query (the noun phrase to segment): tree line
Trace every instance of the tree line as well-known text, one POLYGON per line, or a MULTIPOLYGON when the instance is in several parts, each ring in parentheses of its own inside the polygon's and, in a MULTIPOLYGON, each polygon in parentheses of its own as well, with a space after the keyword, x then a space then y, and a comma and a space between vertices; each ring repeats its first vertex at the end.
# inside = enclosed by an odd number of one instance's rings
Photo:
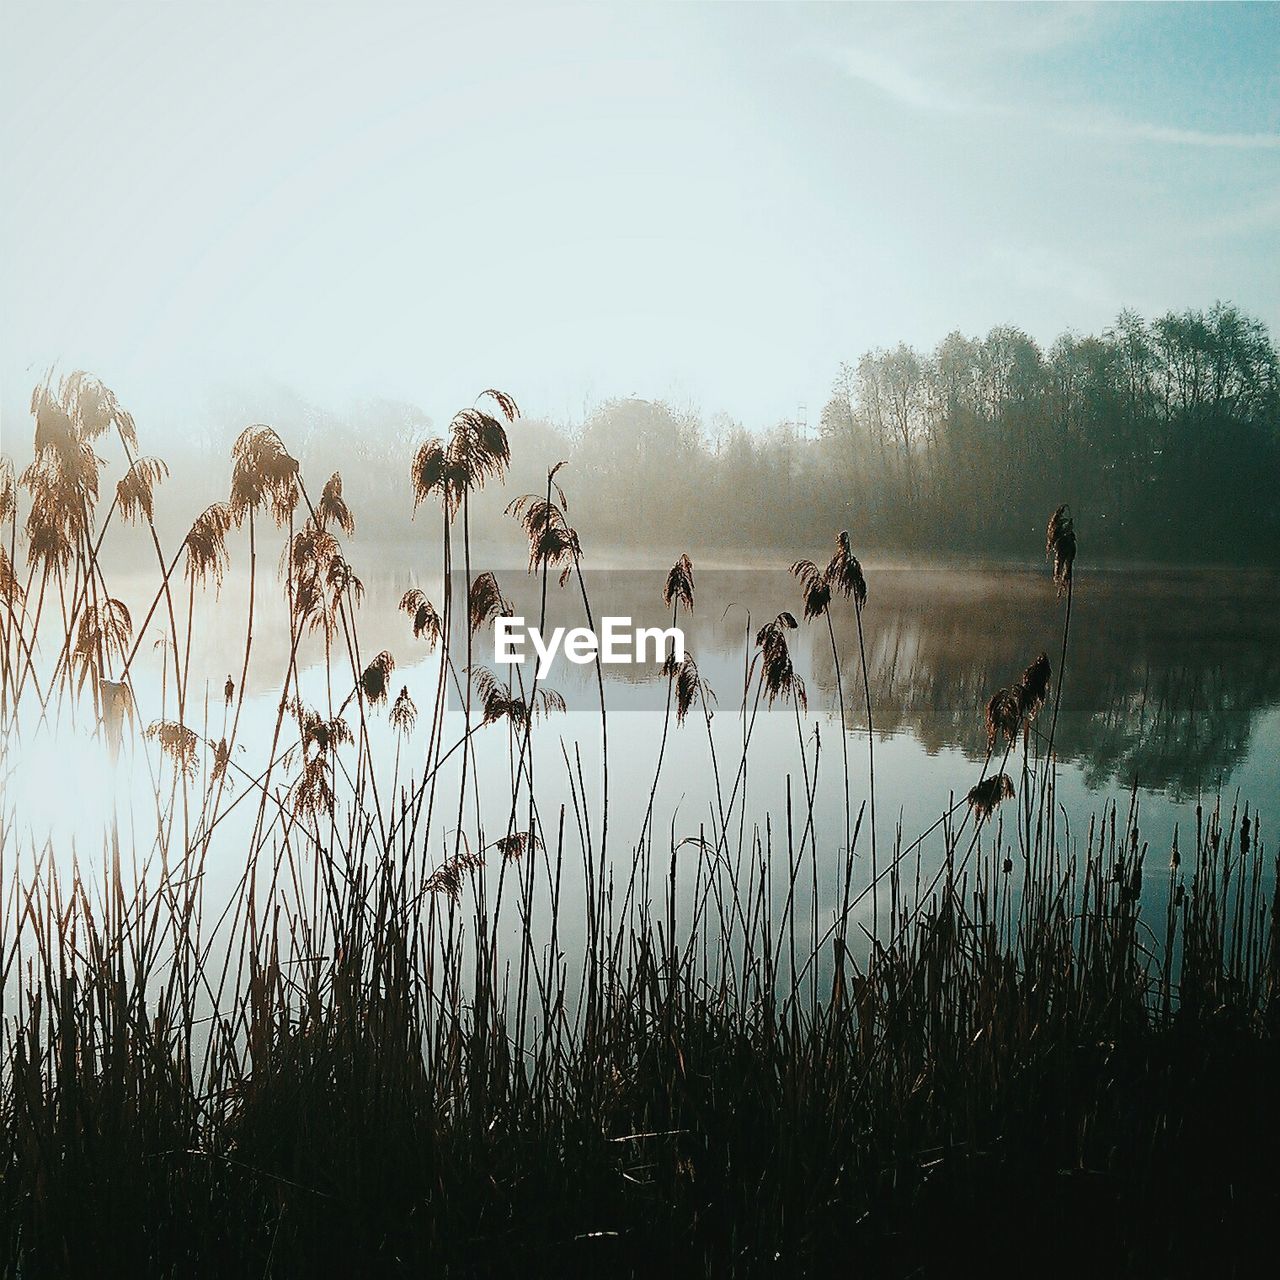
MULTIPOLYGON (((512 436, 511 482, 518 492, 543 490, 548 467, 566 458, 575 525, 596 548, 787 549, 828 541, 833 529, 848 529, 861 552, 929 556, 1021 556, 1049 510, 1068 501, 1094 556, 1187 563, 1280 563, 1280 358, 1267 326, 1230 303, 1147 319, 1126 309, 1099 335, 1062 334, 1046 349, 1020 328, 999 325, 982 338, 952 332, 928 353, 901 343, 841 364, 817 423, 751 430, 725 416, 634 397, 605 401, 577 424, 524 418, 512 436)), ((207 487, 210 470, 225 466, 227 442, 246 420, 271 421, 312 470, 341 470, 352 505, 362 519, 362 540, 414 540, 406 466, 416 442, 433 431, 431 419, 415 406, 383 401, 339 417, 283 396, 272 403, 223 403, 211 417, 191 480, 207 487)), ((473 515, 478 540, 516 543, 518 532, 497 498, 486 496, 473 515)))
POLYGON ((1046 351, 1021 329, 1000 325, 981 339, 953 332, 928 354, 902 344, 842 364, 814 435, 787 423, 762 435, 641 401, 612 402, 588 420, 576 441, 584 524, 615 540, 639 529, 734 545, 788 546, 829 536, 831 527, 849 528, 859 546, 931 554, 1016 554, 1059 501, 1070 501, 1095 554, 1181 561, 1274 561, 1280 557, 1280 359, 1266 327, 1229 304, 1147 320, 1127 310, 1099 336, 1061 335, 1046 351))

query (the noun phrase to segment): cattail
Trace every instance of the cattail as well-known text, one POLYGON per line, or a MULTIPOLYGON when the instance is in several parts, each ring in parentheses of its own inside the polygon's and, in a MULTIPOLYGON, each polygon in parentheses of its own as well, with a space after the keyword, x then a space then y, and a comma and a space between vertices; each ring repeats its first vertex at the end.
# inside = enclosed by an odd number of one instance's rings
POLYGON ((123 519, 131 524, 140 514, 149 524, 153 519, 153 489, 156 484, 169 476, 168 468, 162 460, 153 457, 137 458, 117 485, 117 504, 123 519))
POLYGON ((676 607, 682 605, 692 614, 694 607, 694 574, 692 561, 687 554, 682 554, 668 573, 663 592, 664 604, 676 607))
POLYGON ((385 701, 387 697, 389 679, 395 667, 394 657, 387 651, 382 651, 372 661, 361 675, 360 684, 365 697, 371 704, 377 704, 385 701))
POLYGON ((985 716, 988 751, 994 751, 998 738, 1003 735, 1008 745, 1012 745, 1018 734, 1021 722, 1020 701, 1016 689, 1002 688, 988 701, 985 716))
POLYGON ((187 777, 193 777, 198 767, 197 756, 198 738, 194 731, 177 721, 158 720, 151 723, 145 732, 147 737, 158 742, 164 754, 169 756, 177 770, 187 777))
POLYGON ((235 685, 231 675, 228 675, 224 687, 224 703, 229 706, 234 697, 235 691, 235 685))
POLYGON ((403 686, 392 707, 389 717, 390 724, 399 733, 407 737, 413 732, 417 718, 417 708, 410 695, 407 686, 403 686))
POLYGON ((1073 564, 1077 546, 1073 520, 1069 513, 1069 505, 1063 504, 1055 510, 1048 523, 1046 537, 1046 554, 1053 564, 1053 576, 1059 594, 1066 590, 1072 580, 1073 564))
POLYGON ((315 519, 323 528, 332 523, 350 537, 355 531, 355 522, 349 508, 343 498, 342 478, 336 470, 325 484, 315 510, 315 519))
POLYGON ((420 589, 412 588, 403 595, 399 608, 412 618, 412 630, 415 638, 425 638, 428 645, 428 652, 433 651, 440 638, 443 624, 439 614, 435 607, 420 589))
POLYGON ((1014 787, 1007 774, 1002 773, 985 779, 977 784, 968 792, 967 802, 980 819, 989 818, 1001 802, 1014 796, 1014 787))

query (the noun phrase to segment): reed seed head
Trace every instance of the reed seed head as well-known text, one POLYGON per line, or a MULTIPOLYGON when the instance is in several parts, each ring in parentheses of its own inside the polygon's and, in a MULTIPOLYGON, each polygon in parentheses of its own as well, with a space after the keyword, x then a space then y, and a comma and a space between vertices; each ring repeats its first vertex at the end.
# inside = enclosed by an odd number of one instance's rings
POLYGON ((541 686, 534 691, 531 705, 507 684, 500 681, 490 669, 481 667, 475 671, 473 678, 482 709, 482 724, 486 725, 505 719, 514 726, 522 726, 555 713, 562 713, 567 709, 562 695, 549 687, 541 686))
POLYGON ((803 615, 806 621, 822 616, 827 612, 831 598, 831 589, 826 572, 822 570, 811 560, 801 560, 791 564, 790 571, 801 583, 803 590, 803 615))
POLYGON ((985 820, 991 816, 1000 803, 1014 796, 1013 784, 1007 774, 1001 773, 980 781, 967 793, 967 801, 970 807, 979 818, 985 820))
POLYGON ((420 589, 412 588, 403 595, 399 608, 410 616, 412 622, 413 637, 426 640, 429 652, 433 651, 442 634, 442 620, 436 608, 420 589))
POLYGON ((157 742, 165 755, 169 757, 177 771, 188 778, 195 775, 198 765, 197 756, 198 738, 194 731, 178 721, 166 720, 156 720, 151 723, 145 732, 146 737, 157 742))
POLYGON ((682 724, 697 699, 701 697, 706 707, 714 700, 714 695, 708 685, 703 681, 696 663, 689 653, 674 669, 677 724, 682 724))
POLYGON ((807 695, 802 678, 795 672, 785 634, 789 630, 795 630, 797 626, 794 616, 785 610, 757 632, 756 643, 761 651, 761 677, 767 703, 771 706, 778 698, 794 697, 801 710, 807 710, 807 695))
POLYGON ((91 677, 95 684, 105 676, 105 666, 114 657, 123 659, 128 647, 132 632, 132 623, 129 610, 120 600, 110 598, 88 605, 81 616, 71 656, 72 667, 79 670, 78 688, 82 688, 91 677))
POLYGON ((140 515, 150 524, 153 519, 153 491, 156 484, 169 476, 168 468, 162 460, 153 457, 137 458, 130 466, 124 477, 117 483, 117 502, 122 518, 132 524, 140 515))
POLYGON ((198 516, 188 533, 185 542, 187 576, 194 582, 202 583, 212 579, 218 589, 222 586, 229 563, 229 554, 226 547, 226 538, 233 522, 233 511, 227 503, 213 503, 198 516))
POLYGON ((1021 716, 1028 722, 1036 716, 1046 702, 1050 686, 1052 669, 1048 655, 1042 652, 1025 670, 1017 686, 1017 692, 1021 716))
POLYGON ((372 704, 378 704, 386 701, 388 693, 388 684, 395 667, 394 657, 385 649, 373 659, 361 675, 360 684, 365 698, 372 704))
POLYGON ((281 527, 288 522, 300 498, 298 479, 299 464, 289 453, 275 429, 262 424, 255 424, 245 429, 236 440, 232 450, 233 468, 229 506, 238 525, 247 517, 265 506, 269 509, 276 524, 281 527))
POLYGON ((861 609, 867 600, 867 586, 860 562, 852 552, 850 537, 848 531, 840 531, 835 550, 826 570, 826 581, 832 592, 846 599, 852 598, 857 609, 861 609))
POLYGON ((476 633, 491 623, 494 618, 510 612, 510 606, 503 596, 495 576, 492 572, 484 571, 472 580, 469 596, 469 623, 472 633, 476 633))
POLYGON ((993 695, 987 705, 985 717, 988 751, 994 751, 999 737, 1004 736, 1007 745, 1012 746, 1017 737, 1022 721, 1021 706, 1017 690, 1012 688, 1002 688, 993 695))
POLYGON ((499 852, 505 861, 515 861, 520 859, 528 849, 540 847, 541 843, 532 831, 519 831, 500 838, 494 842, 494 846, 499 852))
POLYGON ((343 497, 343 488, 340 473, 335 471, 325 484, 315 510, 315 518, 322 528, 332 524, 341 529, 348 537, 355 532, 355 523, 352 514, 343 497))
POLYGON ((1052 562, 1054 580, 1059 596, 1071 585, 1077 544, 1073 521, 1067 504, 1062 504, 1055 510, 1048 523, 1046 535, 1046 555, 1052 562))
POLYGON ((694 607, 694 573, 692 561, 687 554, 682 554, 668 573, 663 592, 664 603, 670 606, 682 605, 692 614, 694 607))
POLYGON ((417 708, 409 693, 407 686, 403 686, 393 704, 389 717, 390 723, 395 730, 403 736, 407 737, 412 734, 417 718, 417 708))
POLYGON ((13 462, 8 456, 0 456, 0 525, 15 518, 17 509, 16 494, 16 475, 13 462))
POLYGON ((559 568, 561 585, 581 558, 582 551, 577 532, 568 525, 563 506, 535 494, 527 494, 513 500, 506 508, 506 513, 516 518, 524 529, 530 544, 529 571, 559 568))

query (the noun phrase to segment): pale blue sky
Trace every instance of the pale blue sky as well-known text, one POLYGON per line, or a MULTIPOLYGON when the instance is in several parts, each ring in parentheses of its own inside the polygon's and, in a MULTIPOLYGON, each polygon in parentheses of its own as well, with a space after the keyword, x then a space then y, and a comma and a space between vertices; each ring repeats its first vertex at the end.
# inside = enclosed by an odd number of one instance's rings
POLYGON ((407 397, 441 416, 488 384, 509 388, 531 413, 570 414, 610 394, 664 395, 764 427, 806 404, 814 421, 840 360, 901 338, 929 347, 949 331, 1014 321, 1045 341, 1064 328, 1099 329, 1125 304, 1150 313, 1231 298, 1280 330, 1280 5, 976 6, 643 5, 452 7, 376 4, 5 3, 0 58, 5 201, 0 209, 0 368, 6 432, 44 365, 92 368, 146 415, 149 439, 180 431, 182 402, 213 381, 274 378, 329 406, 372 392, 407 397))

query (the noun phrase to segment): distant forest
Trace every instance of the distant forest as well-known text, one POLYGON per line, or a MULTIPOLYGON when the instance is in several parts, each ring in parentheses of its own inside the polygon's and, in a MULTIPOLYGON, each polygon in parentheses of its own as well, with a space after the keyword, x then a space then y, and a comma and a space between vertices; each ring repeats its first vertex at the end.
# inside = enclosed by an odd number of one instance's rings
MULTIPOLYGON (((1280 563, 1280 359, 1267 327, 1230 304, 1148 320, 1126 310, 1100 336, 1061 335, 1046 351, 1018 327, 1000 326, 981 338, 952 333, 928 354, 900 344, 840 365, 818 423, 751 431, 727 418, 637 398, 605 401, 577 425, 524 418, 512 431, 513 461, 505 496, 545 486, 546 467, 566 458, 571 465, 559 474, 586 547, 807 549, 846 527, 865 554, 1025 557, 1055 505, 1069 501, 1091 557, 1201 563, 1280 563)), ((231 441, 246 421, 269 421, 314 476, 340 469, 363 539, 422 537, 410 522, 409 461, 415 442, 447 425, 410 406, 380 402, 340 419, 295 402, 271 404, 220 405, 191 482, 225 470, 231 441)), ((503 496, 486 492, 473 529, 480 541, 516 541, 515 523, 502 520, 503 496)))

